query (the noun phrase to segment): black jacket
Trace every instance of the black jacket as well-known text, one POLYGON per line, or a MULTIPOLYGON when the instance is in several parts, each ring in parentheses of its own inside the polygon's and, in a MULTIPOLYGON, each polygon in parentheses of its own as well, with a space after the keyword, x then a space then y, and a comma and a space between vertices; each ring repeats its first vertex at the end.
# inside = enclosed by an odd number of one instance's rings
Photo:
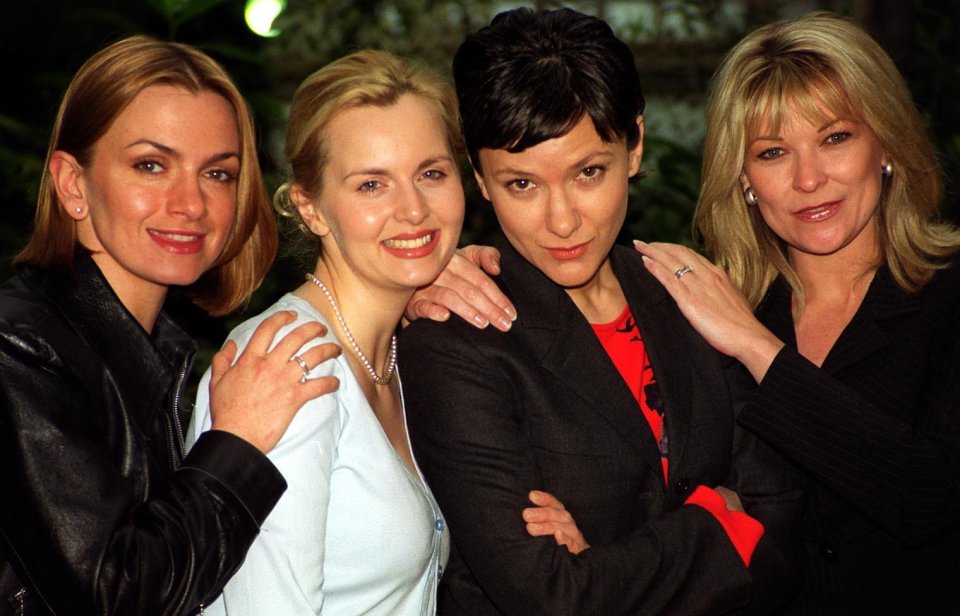
POLYGON ((245 441, 224 432, 206 433, 184 459, 179 422, 180 400, 195 350, 193 343, 163 314, 148 335, 124 308, 90 257, 79 255, 72 271, 47 271, 26 267, 0 287, 0 604, 0 614, 176 614, 192 612, 215 595, 240 564, 261 523, 286 488, 283 479, 266 457, 245 441))
POLYGON ((886 267, 877 272, 860 307, 819 368, 797 353, 789 286, 781 279, 774 284, 757 315, 785 344, 740 417, 742 423, 782 452, 802 471, 809 502, 804 521, 808 572, 796 611, 803 614, 956 614, 960 608, 960 339, 960 263, 939 273, 919 292, 908 296, 897 286, 886 267))
POLYGON ((766 615, 790 597, 795 580, 793 542, 801 500, 790 470, 771 449, 734 426, 734 403, 746 389, 730 385, 737 378, 749 379, 736 363, 719 355, 690 327, 661 285, 646 271, 637 252, 615 246, 611 263, 640 329, 660 387, 670 451, 669 485, 665 485, 658 447, 636 401, 583 315, 562 289, 505 244, 499 285, 518 307, 519 318, 509 333, 477 329, 455 318, 444 324, 419 320, 405 330, 400 339, 400 366, 410 434, 416 457, 449 523, 454 548, 440 586, 440 614, 588 615, 721 613, 744 607, 766 615), (739 493, 748 512, 765 524, 766 532, 746 569, 718 522, 703 508, 682 504, 701 485, 727 484, 739 493), (528 537, 521 516, 531 489, 544 489, 561 499, 592 547, 574 558, 550 537, 528 537))

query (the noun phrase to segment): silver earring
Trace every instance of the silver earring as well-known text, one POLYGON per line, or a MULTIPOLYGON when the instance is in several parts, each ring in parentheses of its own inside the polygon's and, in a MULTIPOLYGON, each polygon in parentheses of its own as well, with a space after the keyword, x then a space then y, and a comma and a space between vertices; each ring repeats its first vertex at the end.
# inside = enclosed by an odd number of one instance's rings
POLYGON ((888 162, 881 165, 881 174, 885 177, 889 177, 892 175, 893 169, 892 163, 888 162))
POLYGON ((743 192, 744 198, 746 203, 750 206, 756 206, 758 202, 758 198, 756 192, 752 187, 747 187, 743 192))

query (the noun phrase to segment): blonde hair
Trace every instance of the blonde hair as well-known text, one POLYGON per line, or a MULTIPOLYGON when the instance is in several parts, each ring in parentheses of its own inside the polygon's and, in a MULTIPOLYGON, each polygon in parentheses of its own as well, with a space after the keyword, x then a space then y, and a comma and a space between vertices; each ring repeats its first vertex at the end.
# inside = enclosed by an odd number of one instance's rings
POLYGON ((233 226, 222 253, 214 265, 198 280, 187 288, 187 294, 211 315, 224 315, 242 306, 261 282, 273 261, 277 246, 276 224, 264 186, 257 156, 253 118, 242 95, 222 67, 201 51, 183 44, 161 41, 145 36, 133 36, 110 45, 87 60, 73 78, 62 100, 53 128, 41 182, 33 230, 28 242, 15 259, 15 263, 32 265, 42 268, 70 267, 78 244, 75 222, 62 210, 48 169, 52 155, 57 149, 70 153, 84 166, 90 164, 96 143, 107 132, 114 121, 141 91, 153 85, 169 85, 183 88, 193 93, 208 91, 218 94, 228 101, 234 110, 241 143, 241 162, 237 185, 237 209, 233 226))
POLYGON ((323 173, 330 155, 324 129, 337 114, 345 110, 365 106, 385 107, 394 104, 404 93, 420 96, 434 106, 443 124, 449 148, 455 157, 462 158, 463 146, 459 125, 456 96, 451 87, 429 71, 421 69, 390 53, 376 50, 361 50, 332 62, 307 77, 298 88, 294 96, 288 122, 285 151, 292 172, 290 180, 279 188, 274 197, 274 206, 281 215, 296 222, 299 229, 316 249, 319 243, 306 227, 289 195, 291 185, 296 184, 312 199, 321 193, 323 173))
POLYGON ((904 80, 887 54, 864 30, 844 19, 826 12, 816 12, 799 19, 768 24, 747 35, 725 57, 714 76, 708 102, 701 192, 694 218, 694 235, 714 260, 726 270, 754 307, 758 304, 777 275, 784 276, 802 307, 804 290, 780 239, 765 223, 756 206, 746 205, 740 183, 747 145, 767 121, 777 131, 789 107, 815 121, 829 114, 863 123, 871 128, 892 165, 893 173, 884 179, 877 214, 881 261, 888 266, 897 284, 907 293, 919 290, 958 248, 960 231, 936 219, 942 194, 941 170, 904 80))

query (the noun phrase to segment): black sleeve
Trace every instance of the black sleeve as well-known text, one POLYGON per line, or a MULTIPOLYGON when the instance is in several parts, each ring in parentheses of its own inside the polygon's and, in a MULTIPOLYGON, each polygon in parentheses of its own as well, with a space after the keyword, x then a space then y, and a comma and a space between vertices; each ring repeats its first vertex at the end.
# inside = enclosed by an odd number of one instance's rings
MULTIPOLYGON (((920 544, 933 540, 960 519, 960 345, 954 341, 943 345, 943 352, 929 362, 934 368, 927 376, 921 401, 899 397, 895 378, 873 384, 879 390, 890 392, 890 406, 901 400, 901 408, 887 408, 867 398, 786 346, 780 351, 740 419, 741 424, 774 446, 805 472, 846 499, 854 507, 907 544, 920 544)), ((896 362, 895 353, 884 356, 883 361, 896 362)))
MULTIPOLYGON (((797 593, 803 574, 802 567, 803 559, 800 523, 804 501, 799 479, 796 472, 780 454, 748 430, 738 426, 734 429, 734 447, 730 478, 724 483, 739 495, 746 512, 764 525, 764 533, 753 554, 749 570, 753 581, 751 602, 747 611, 752 614, 775 614, 797 593)), ((736 411, 741 412, 749 395, 756 387, 747 371, 737 361, 729 360, 726 371, 736 411)))
POLYGON ((98 408, 96 388, 109 389, 109 383, 83 384, 43 340, 5 333, 0 336, 0 490, 0 546, 17 573, 57 613, 112 614, 179 614, 194 611, 201 602, 213 598, 240 564, 261 523, 286 488, 281 475, 258 450, 241 439, 223 432, 204 435, 172 476, 161 477, 150 486, 144 500, 125 475, 113 446, 130 446, 104 428, 103 409, 98 408))
POLYGON ((532 447, 524 430, 522 412, 511 393, 510 377, 502 368, 502 358, 452 333, 453 328, 417 327, 404 333, 401 345, 401 364, 409 426, 417 460, 441 506, 460 554, 482 589, 502 613, 516 615, 673 614, 721 613, 748 602, 750 576, 718 522, 706 510, 695 506, 683 506, 648 523, 614 544, 593 546, 575 557, 549 537, 532 538, 527 534, 521 516, 529 490, 544 486, 532 447))

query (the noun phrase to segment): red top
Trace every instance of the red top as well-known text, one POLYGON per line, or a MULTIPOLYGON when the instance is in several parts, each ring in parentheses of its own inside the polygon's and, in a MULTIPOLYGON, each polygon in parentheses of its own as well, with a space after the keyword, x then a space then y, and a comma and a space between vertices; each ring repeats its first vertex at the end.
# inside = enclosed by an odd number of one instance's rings
MULTIPOLYGON (((664 430, 664 410, 658 384, 648 357, 644 343, 629 306, 626 306, 618 318, 611 323, 591 325, 599 340, 633 394, 659 447, 664 480, 668 478, 668 440, 664 430)), ((753 552, 763 533, 763 525, 745 513, 728 510, 720 494, 711 488, 701 485, 696 488, 684 504, 701 506, 712 514, 722 526, 746 566, 749 566, 753 552)))

